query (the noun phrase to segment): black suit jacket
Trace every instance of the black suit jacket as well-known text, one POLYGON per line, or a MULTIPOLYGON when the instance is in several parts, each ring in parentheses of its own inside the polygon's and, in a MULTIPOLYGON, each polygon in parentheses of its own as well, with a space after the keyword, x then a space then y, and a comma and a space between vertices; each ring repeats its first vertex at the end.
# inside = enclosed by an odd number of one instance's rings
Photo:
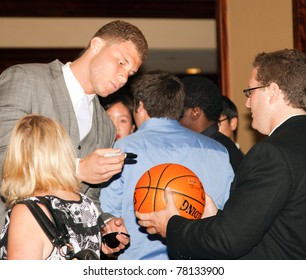
POLYGON ((190 221, 178 216, 171 217, 167 227, 167 242, 170 254, 177 259, 306 259, 306 115, 291 117, 276 129, 271 136, 264 139, 253 147, 243 160, 235 176, 230 197, 226 203, 223 210, 218 212, 216 216, 196 221, 190 221))
POLYGON ((230 162, 235 173, 238 168, 244 156, 244 155, 241 151, 231 139, 225 135, 221 133, 218 129, 218 123, 215 123, 202 132, 201 134, 205 135, 212 138, 220 143, 225 146, 229 154, 230 162))

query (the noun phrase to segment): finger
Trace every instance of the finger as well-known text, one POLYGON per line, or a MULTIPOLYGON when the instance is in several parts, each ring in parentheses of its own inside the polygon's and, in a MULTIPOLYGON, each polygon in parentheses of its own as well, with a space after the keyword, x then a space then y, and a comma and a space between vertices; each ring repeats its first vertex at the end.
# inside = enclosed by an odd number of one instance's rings
POLYGON ((125 225, 124 224, 124 220, 121 218, 117 218, 114 220, 114 224, 118 227, 125 225))
POLYGON ((137 211, 135 213, 137 218, 141 220, 150 220, 150 219, 152 215, 152 211, 151 213, 141 213, 137 211))
POLYGON ((121 243, 125 246, 130 242, 130 238, 122 234, 118 234, 116 237, 120 242, 121 243))
POLYGON ((108 153, 120 153, 121 149, 117 148, 119 149, 111 148, 99 148, 97 149, 93 152, 100 156, 103 156, 103 154, 108 153))
POLYGON ((106 245, 103 243, 102 242, 101 248, 102 252, 106 255, 114 253, 114 251, 106 245))
POLYGON ((150 220, 139 220, 138 223, 140 226, 145 227, 147 228, 152 227, 154 226, 153 222, 150 220))
POLYGON ((174 198, 173 200, 173 195, 172 191, 170 187, 166 187, 165 190, 165 192, 164 192, 166 204, 175 205, 174 198))
POLYGON ((110 254, 118 252, 121 250, 123 250, 129 242, 131 240, 127 237, 124 238, 124 235, 117 235, 116 237, 120 242, 118 246, 114 248, 109 247, 107 244, 102 242, 101 249, 104 254, 110 254))
POLYGON ((121 242, 120 244, 117 248, 113 248, 113 253, 116 253, 124 249, 125 248, 125 244, 124 246, 121 242))
POLYGON ((111 228, 108 224, 104 224, 106 225, 102 227, 101 230, 102 234, 104 235, 104 234, 112 232, 111 229, 111 228))
POLYGON ((112 165, 120 164, 120 168, 121 168, 124 162, 125 158, 125 153, 122 153, 117 156, 111 157, 105 157, 104 155, 98 156, 97 157, 97 164, 105 167, 105 165, 111 165, 107 168, 110 168, 110 170, 113 170, 114 167, 112 165))
POLYGON ((179 215, 179 211, 176 205, 173 197, 173 193, 170 187, 166 187, 164 195, 165 195, 166 207, 166 209, 170 210, 172 213, 173 214, 179 215))
POLYGON ((158 232, 156 228, 154 227, 149 227, 148 229, 147 227, 147 232, 150 234, 157 234, 158 232))

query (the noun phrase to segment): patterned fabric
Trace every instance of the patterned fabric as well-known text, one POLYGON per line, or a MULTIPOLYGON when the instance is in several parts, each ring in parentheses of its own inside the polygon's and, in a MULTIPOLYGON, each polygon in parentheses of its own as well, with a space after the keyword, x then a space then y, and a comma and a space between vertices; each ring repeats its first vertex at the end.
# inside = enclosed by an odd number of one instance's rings
MULTIPOLYGON (((66 225, 71 238, 70 240, 76 253, 83 249, 90 249, 96 252, 97 255, 100 255, 101 239, 101 226, 104 222, 99 218, 101 214, 91 199, 80 193, 81 199, 77 202, 64 200, 54 196, 46 196, 47 199, 51 201, 52 206, 60 222, 64 223, 66 225)), ((0 235, 0 259, 7 259, 7 236, 10 220, 11 210, 6 211, 5 226, 0 235)), ((57 248, 53 248, 51 253, 47 260, 64 260, 65 258, 61 256, 57 248)), ((37 197, 30 197, 29 200, 37 200, 37 197)))

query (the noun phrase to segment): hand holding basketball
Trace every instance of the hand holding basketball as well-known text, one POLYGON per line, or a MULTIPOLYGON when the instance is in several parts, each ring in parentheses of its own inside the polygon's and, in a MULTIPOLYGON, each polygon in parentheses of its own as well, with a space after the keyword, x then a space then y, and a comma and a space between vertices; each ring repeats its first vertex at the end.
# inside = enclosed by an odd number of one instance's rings
POLYGON ((166 237, 166 230, 168 222, 171 217, 175 215, 179 215, 179 211, 176 207, 173 197, 173 193, 170 188, 166 188, 164 193, 165 193, 166 208, 163 210, 155 212, 147 213, 141 213, 136 211, 136 215, 139 220, 138 221, 139 225, 147 228, 147 232, 150 234, 159 234, 163 237, 166 237))
POLYGON ((205 203, 204 214, 203 212, 202 218, 206 218, 209 217, 217 215, 218 209, 212 198, 206 193, 205 194, 205 203))

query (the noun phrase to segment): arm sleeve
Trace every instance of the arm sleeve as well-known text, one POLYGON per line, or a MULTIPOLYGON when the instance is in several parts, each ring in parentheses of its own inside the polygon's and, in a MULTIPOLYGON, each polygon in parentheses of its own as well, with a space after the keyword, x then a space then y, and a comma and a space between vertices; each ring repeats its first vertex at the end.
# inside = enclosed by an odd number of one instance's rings
POLYGON ((275 147, 268 143, 259 143, 247 155, 236 174, 232 187, 232 191, 229 199, 226 203, 223 210, 218 212, 216 216, 195 221, 190 221, 178 216, 171 217, 167 227, 167 241, 170 254, 175 258, 182 259, 235 259, 246 254, 263 239, 266 232, 270 229, 276 218, 283 209, 287 201, 292 183, 292 175, 285 159, 280 151, 275 147))

